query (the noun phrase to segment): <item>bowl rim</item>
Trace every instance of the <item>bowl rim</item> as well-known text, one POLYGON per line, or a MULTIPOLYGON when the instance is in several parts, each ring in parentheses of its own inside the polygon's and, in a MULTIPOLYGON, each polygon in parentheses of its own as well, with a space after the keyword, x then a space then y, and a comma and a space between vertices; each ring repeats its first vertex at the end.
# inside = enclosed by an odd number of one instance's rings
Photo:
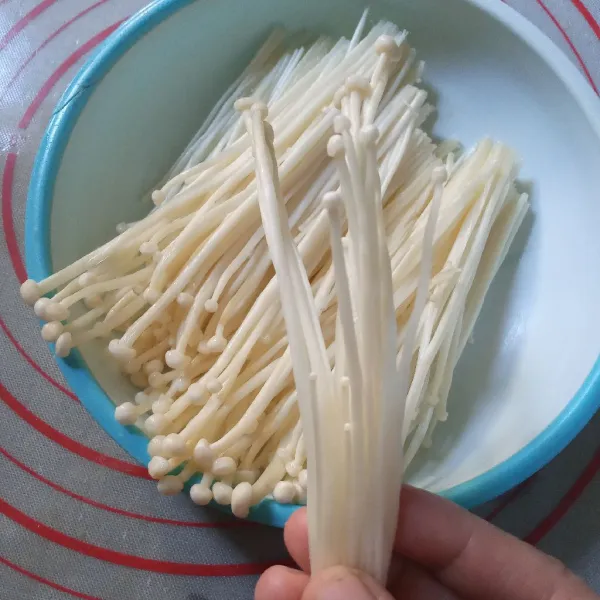
MULTIPOLYGON (((120 25, 78 72, 60 99, 46 130, 35 160, 27 198, 25 228, 25 253, 28 276, 38 281, 50 275, 50 216, 55 180, 71 134, 79 117, 96 86, 124 54, 144 35, 193 0, 155 0, 120 25)), ((567 446, 589 421, 600 405, 600 356, 578 391, 553 421, 523 448, 486 472, 440 493, 447 498, 467 508, 482 504, 502 494, 525 480, 545 465, 567 446)), ((499 0, 462 0, 486 13, 512 31, 543 59, 569 90, 600 140, 600 101, 584 77, 556 45, 523 16, 499 0)), ((143 464, 148 464, 147 438, 134 428, 120 425, 114 418, 114 405, 93 376, 79 353, 75 352, 67 359, 57 359, 58 364, 69 385, 78 396, 85 407, 105 431, 132 456, 143 464)), ((265 500, 252 510, 250 518, 261 523, 281 527, 298 506, 281 505, 272 500, 265 500)))

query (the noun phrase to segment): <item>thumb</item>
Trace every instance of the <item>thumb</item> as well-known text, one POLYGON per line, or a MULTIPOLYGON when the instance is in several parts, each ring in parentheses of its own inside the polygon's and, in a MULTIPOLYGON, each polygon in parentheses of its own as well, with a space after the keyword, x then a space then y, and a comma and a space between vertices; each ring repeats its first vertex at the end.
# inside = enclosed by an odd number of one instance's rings
POLYGON ((323 571, 311 577, 311 579, 302 596, 302 600, 394 600, 390 593, 371 577, 364 573, 342 567, 335 567, 323 571))

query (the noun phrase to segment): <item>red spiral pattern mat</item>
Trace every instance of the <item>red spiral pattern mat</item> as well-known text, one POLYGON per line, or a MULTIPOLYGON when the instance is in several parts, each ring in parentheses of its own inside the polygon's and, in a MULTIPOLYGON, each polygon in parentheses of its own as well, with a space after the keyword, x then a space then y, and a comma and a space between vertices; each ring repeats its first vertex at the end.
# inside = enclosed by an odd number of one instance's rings
MULTIPOLYGON (((26 190, 37 146, 58 99, 79 66, 125 18, 143 6, 143 0, 0 0, 0 161, 1 169, 0 318, 0 600, 47 600, 77 598, 92 600, 187 600, 250 600, 257 575, 268 565, 286 558, 280 531, 234 521, 212 510, 195 507, 184 497, 162 498, 142 469, 100 429, 70 392, 39 334, 38 324, 19 299, 18 285, 25 277, 22 250, 26 190)), ((600 420, 598 416, 552 464, 503 498, 479 510, 480 515, 558 557, 600 591, 600 420)), ((581 70, 596 91, 600 88, 600 0, 511 0, 511 4, 553 38, 581 70)))

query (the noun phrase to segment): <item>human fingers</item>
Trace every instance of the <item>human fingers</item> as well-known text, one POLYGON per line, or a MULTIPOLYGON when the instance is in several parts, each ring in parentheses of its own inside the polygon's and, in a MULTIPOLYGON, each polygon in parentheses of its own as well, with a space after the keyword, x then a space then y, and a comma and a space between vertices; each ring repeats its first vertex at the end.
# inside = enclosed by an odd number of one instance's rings
POLYGON ((466 599, 507 600, 534 600, 564 598, 583 600, 599 600, 597 596, 560 563, 446 500, 426 492, 409 487, 403 487, 395 547, 397 552, 428 570, 442 583, 466 599))
MULTIPOLYGON (((497 529, 451 503, 426 492, 405 486, 401 503, 396 550, 433 573, 442 583, 466 598, 485 598, 489 600, 535 600, 563 593, 582 600, 598 600, 598 597, 560 563, 497 529)), ((309 568, 308 540, 305 510, 296 512, 286 527, 286 543, 293 558, 300 567, 308 572, 309 568)))
POLYGON ((308 536, 307 515, 305 508, 295 511, 286 524, 284 530, 284 540, 289 553, 298 566, 305 572, 310 573, 310 566, 308 536))
POLYGON ((394 600, 393 596, 373 579, 366 574, 343 567, 334 567, 322 571, 312 576, 302 595, 301 600, 394 600))
MULTIPOLYGON (((396 555, 392 560, 388 587, 393 597, 400 598, 404 600, 430 600, 434 598, 438 600, 457 600, 457 597, 424 570, 396 555)), ((306 572, 310 572, 306 510, 302 509, 295 512, 286 525, 284 532, 284 536, 287 548, 295 562, 306 572)))
POLYGON ((405 600, 459 600, 459 597, 439 582, 429 573, 421 567, 402 557, 395 555, 392 560, 388 582, 388 589, 394 598, 405 600))
POLYGON ((255 600, 301 600, 304 591, 309 581, 309 576, 303 572, 283 566, 274 566, 265 571, 260 578, 255 589, 255 600))

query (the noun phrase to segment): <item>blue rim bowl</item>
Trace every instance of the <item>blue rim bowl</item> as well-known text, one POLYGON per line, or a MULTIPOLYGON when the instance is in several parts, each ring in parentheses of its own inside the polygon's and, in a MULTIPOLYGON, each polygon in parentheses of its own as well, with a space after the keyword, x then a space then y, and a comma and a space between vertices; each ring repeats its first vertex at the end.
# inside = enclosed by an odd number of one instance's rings
MULTIPOLYGON (((37 281, 51 274, 49 223, 55 182, 64 152, 79 116, 102 79, 127 51, 146 34, 193 0, 158 0, 137 13, 115 30, 80 70, 59 101, 58 108, 48 126, 35 161, 27 201, 25 232, 26 265, 29 276, 37 281)), ((547 428, 514 455, 481 475, 442 492, 443 496, 467 508, 472 508, 496 497, 522 482, 554 458, 586 425, 600 405, 600 360, 598 360, 574 397, 547 428)), ((556 74, 569 88, 600 138, 600 103, 583 77, 558 48, 535 27, 515 11, 498 0, 464 0, 490 15, 522 39, 549 64, 556 74)), ((57 359, 66 380, 86 408, 109 435, 140 463, 145 464, 149 461, 146 438, 134 428, 122 426, 114 420, 114 406, 88 369, 81 355, 75 352, 67 360, 57 359)), ((252 510, 250 519, 280 528, 298 507, 281 505, 271 500, 266 500, 252 510)))

